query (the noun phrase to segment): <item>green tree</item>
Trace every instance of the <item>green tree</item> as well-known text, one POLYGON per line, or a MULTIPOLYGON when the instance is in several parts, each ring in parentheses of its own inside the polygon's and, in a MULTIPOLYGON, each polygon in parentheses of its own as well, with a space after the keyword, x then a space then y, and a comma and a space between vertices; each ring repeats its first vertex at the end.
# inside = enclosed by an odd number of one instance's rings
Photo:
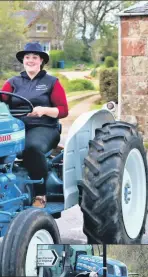
POLYGON ((11 8, 14 10, 33 10, 38 8, 38 4, 39 6, 41 1, 15 1, 11 0, 13 1, 9 1, 11 5, 11 8))
POLYGON ((113 56, 116 60, 118 56, 118 30, 117 26, 109 24, 106 24, 104 23, 101 28, 100 34, 100 38, 94 41, 91 46, 91 52, 92 58, 94 62, 96 65, 100 63, 102 59, 104 60, 106 56, 113 56))
POLYGON ((77 61, 81 60, 82 54, 83 54, 84 46, 82 41, 74 38, 71 39, 67 40, 66 39, 64 46, 64 50, 66 59, 69 60, 77 61))
POLYGON ((87 49, 88 49, 92 46, 91 45, 100 34, 102 25, 106 20, 111 20, 109 15, 112 15, 116 13, 120 8, 121 1, 100 1, 102 0, 96 1, 91 1, 93 0, 89 1, 79 1, 79 5, 75 18, 75 22, 77 23, 77 27, 79 31, 79 33, 87 49))
POLYGON ((14 60, 16 52, 20 49, 22 41, 23 43, 25 38, 23 33, 24 27, 24 22, 23 18, 18 17, 20 18, 14 16, 14 11, 17 10, 12 8, 11 2, 7 1, 1 1, 0 4, 0 27, 1 25, 0 32, 0 69, 1 71, 9 68, 12 68, 12 64, 14 60))
POLYGON ((125 9, 139 2, 140 1, 123 1, 121 4, 122 9, 125 9))

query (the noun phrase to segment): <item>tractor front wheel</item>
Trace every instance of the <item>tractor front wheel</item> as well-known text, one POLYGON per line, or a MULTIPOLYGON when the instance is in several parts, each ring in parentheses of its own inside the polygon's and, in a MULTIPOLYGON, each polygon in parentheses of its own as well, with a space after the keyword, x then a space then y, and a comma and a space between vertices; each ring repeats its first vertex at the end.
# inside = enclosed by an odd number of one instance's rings
POLYGON ((36 276, 51 277, 51 271, 46 269, 41 268, 37 268, 37 244, 57 244, 61 243, 59 232, 55 221, 52 216, 41 210, 42 209, 28 208, 30 209, 21 212, 17 215, 11 223, 7 232, 3 240, 2 248, 1 265, 2 276, 36 276))
POLYGON ((83 183, 83 191, 81 208, 83 213, 84 221, 83 229, 88 239, 89 243, 100 243, 115 244, 113 243, 129 244, 140 243, 144 232, 147 212, 148 175, 146 156, 142 138, 133 125, 123 122, 116 122, 112 124, 104 124, 101 129, 97 129, 94 140, 90 141, 90 146, 88 155, 85 160, 85 165, 83 183))

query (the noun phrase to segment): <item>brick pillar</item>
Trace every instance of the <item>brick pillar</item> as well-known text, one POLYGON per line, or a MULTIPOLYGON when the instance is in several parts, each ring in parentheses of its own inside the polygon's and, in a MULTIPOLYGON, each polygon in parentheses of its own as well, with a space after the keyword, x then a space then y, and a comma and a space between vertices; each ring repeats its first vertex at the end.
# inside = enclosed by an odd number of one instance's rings
POLYGON ((138 123, 139 129, 143 134, 145 141, 148 141, 148 16, 126 16, 121 18, 121 120, 129 121, 132 116, 135 116, 138 123))

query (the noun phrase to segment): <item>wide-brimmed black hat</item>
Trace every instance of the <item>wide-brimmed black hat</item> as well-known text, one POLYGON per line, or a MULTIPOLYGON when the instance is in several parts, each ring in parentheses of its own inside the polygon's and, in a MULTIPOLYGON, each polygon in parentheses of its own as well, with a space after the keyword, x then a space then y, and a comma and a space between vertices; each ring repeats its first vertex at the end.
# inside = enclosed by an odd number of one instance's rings
POLYGON ((33 53, 37 54, 44 60, 45 64, 48 63, 49 59, 49 55, 47 53, 43 52, 42 48, 40 44, 35 42, 29 42, 31 43, 27 43, 25 46, 23 51, 19 51, 16 55, 16 57, 19 61, 19 62, 23 63, 23 61, 24 55, 29 53, 33 53))

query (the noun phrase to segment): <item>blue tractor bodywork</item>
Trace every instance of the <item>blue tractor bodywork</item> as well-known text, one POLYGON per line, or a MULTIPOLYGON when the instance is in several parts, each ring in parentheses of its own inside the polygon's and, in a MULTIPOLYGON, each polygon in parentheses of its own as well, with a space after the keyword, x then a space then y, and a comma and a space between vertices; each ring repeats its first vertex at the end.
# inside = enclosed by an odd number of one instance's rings
POLYGON ((3 236, 6 230, 6 227, 11 220, 14 216, 16 212, 22 209, 23 202, 27 197, 27 195, 22 193, 17 185, 17 181, 16 176, 13 172, 13 165, 17 154, 23 151, 25 144, 25 129, 24 125, 22 121, 13 117, 10 113, 8 108, 4 103, 0 103, 0 235, 3 236))
MULTIPOLYGON (((88 272, 95 271, 93 272, 98 272, 98 276, 103 276, 103 257, 98 256, 84 255, 79 255, 77 259, 76 270, 77 272, 81 272, 85 271, 88 272)), ((112 260, 114 259, 107 258, 107 277, 120 277, 118 276, 127 277, 128 275, 128 273, 127 268, 125 264, 117 260, 112 260)))
MULTIPOLYGON (((81 199, 81 189, 82 173, 84 166, 84 158, 87 156, 89 148, 89 141, 94 138, 96 128, 100 128, 107 122, 116 122, 111 112, 104 110, 99 111, 95 110, 84 114, 77 118, 71 127, 69 131, 67 140, 65 144, 64 151, 62 150, 52 158, 51 155, 52 150, 46 154, 49 172, 48 173, 48 177, 46 181, 47 201, 46 209, 41 209, 51 215, 55 218, 59 218, 62 211, 71 207, 79 203, 79 196, 81 199)), ((22 121, 12 116, 12 110, 9 110, 6 104, 0 102, 0 181, 1 190, 0 197, 0 236, 4 236, 9 223, 19 212, 31 207, 34 194, 32 186, 38 183, 43 183, 44 179, 38 180, 32 180, 29 178, 27 170, 23 167, 23 161, 20 155, 24 149, 25 145, 25 127, 22 121)), ((9 95, 12 93, 5 93, 9 95)))
MULTIPOLYGON (((21 211, 31 207, 32 203, 33 189, 31 185, 44 182, 41 180, 31 180, 28 175, 27 171, 22 164, 22 160, 17 159, 24 149, 25 145, 25 128, 24 124, 21 120, 16 118, 12 116, 6 104, 0 102, 0 236, 4 236, 8 226, 9 222, 21 211)), ((49 214, 59 214, 64 208, 64 203, 62 191, 63 184, 62 180, 58 176, 56 170, 54 170, 54 163, 52 160, 48 161, 49 166, 53 168, 53 170, 48 179, 46 184, 47 188, 50 187, 49 184, 52 183, 51 189, 51 193, 47 192, 50 196, 51 200, 47 205, 45 209, 49 214), (56 196, 53 189, 56 186, 60 187, 61 193, 59 194, 57 189, 56 196), (59 201, 59 197, 61 197, 62 201, 59 201)), ((60 159, 61 159, 63 154, 61 152, 60 159)), ((58 157, 56 161, 57 163, 58 157)))
MULTIPOLYGON (((52 250, 50 249, 55 250, 58 256, 58 258, 54 266, 51 266, 50 269, 52 273, 52 277, 62 277, 63 275, 64 267, 65 262, 68 266, 69 264, 69 269, 67 271, 67 275, 65 274, 64 276, 75 277, 79 274, 88 272, 88 273, 92 272, 96 272, 98 273, 98 277, 103 275, 103 257, 101 256, 94 255, 94 251, 93 246, 88 244, 84 245, 70 245, 69 249, 69 257, 67 262, 65 259, 65 257, 68 251, 66 248, 65 250, 65 245, 60 244, 62 245, 39 245, 38 248, 38 252, 41 250, 45 249, 52 250), (64 255, 62 254, 65 253, 64 255)), ((106 277, 128 277, 128 270, 126 265, 122 262, 118 260, 112 259, 107 257, 106 260, 106 265, 107 269, 106 273, 106 277)))

